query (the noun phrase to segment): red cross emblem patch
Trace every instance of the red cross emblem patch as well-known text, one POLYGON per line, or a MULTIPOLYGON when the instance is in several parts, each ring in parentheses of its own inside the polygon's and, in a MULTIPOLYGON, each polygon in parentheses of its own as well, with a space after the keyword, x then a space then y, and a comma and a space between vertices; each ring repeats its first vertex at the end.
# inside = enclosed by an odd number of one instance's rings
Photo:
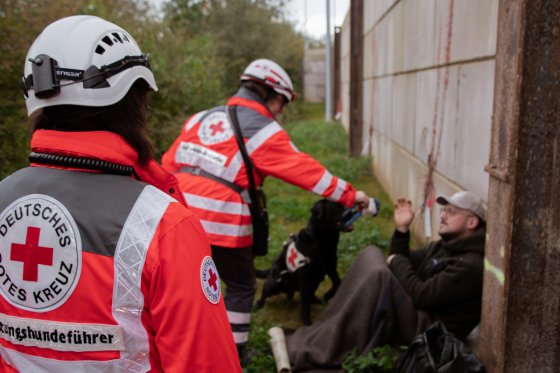
POLYGON ((226 141, 232 137, 233 133, 225 112, 217 111, 210 114, 203 118, 198 131, 198 136, 202 144, 209 145, 220 143, 226 141))
POLYGON ((224 123, 223 121, 219 121, 219 122, 212 124, 209 126, 210 130, 210 136, 215 136, 217 135, 225 132, 224 123))
POLYGON ((290 272, 294 272, 298 269, 304 266, 310 262, 310 259, 301 253, 297 248, 293 240, 289 245, 287 249, 286 256, 286 266, 290 272))
POLYGON ((207 256, 203 259, 201 266, 200 273, 201 281, 201 285, 203 292, 206 297, 211 303, 216 304, 219 302, 221 293, 220 281, 217 269, 211 257, 207 256))
POLYGON ((43 247, 39 246, 39 241, 41 229, 36 227, 28 227, 25 244, 12 243, 10 259, 13 261, 19 261, 23 263, 23 280, 27 281, 36 282, 38 281, 38 268, 40 264, 43 265, 52 266, 53 254, 53 248, 49 247, 43 247))
POLYGON ((76 287, 81 271, 81 238, 75 221, 62 203, 48 195, 32 194, 21 198, 12 203, 0 213, 0 295, 15 307, 36 312, 46 312, 57 308, 64 304, 76 287))

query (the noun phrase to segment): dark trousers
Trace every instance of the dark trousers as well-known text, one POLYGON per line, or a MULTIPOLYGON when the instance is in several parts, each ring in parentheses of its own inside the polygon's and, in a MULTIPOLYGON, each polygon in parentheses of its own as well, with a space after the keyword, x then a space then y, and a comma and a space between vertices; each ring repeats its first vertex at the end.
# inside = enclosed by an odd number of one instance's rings
POLYGON ((228 248, 211 245, 213 259, 217 267, 221 280, 226 286, 224 298, 226 308, 229 320, 232 330, 235 342, 239 347, 244 345, 248 340, 250 326, 251 312, 256 289, 256 281, 255 270, 253 260, 252 248, 228 248))

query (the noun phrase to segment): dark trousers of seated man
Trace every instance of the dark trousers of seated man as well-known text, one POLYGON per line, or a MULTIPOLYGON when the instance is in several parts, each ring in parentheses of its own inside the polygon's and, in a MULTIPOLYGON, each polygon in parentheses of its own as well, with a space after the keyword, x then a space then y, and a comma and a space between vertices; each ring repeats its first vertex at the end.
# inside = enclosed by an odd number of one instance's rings
POLYGON ((429 315, 425 312, 416 310, 411 299, 387 266, 384 255, 378 248, 371 246, 361 251, 352 264, 335 296, 312 325, 300 328, 286 337, 289 356, 294 372, 320 368, 338 368, 346 356, 354 350, 359 354, 377 346, 389 344, 396 346, 409 344, 415 336, 424 331, 430 324, 429 315))

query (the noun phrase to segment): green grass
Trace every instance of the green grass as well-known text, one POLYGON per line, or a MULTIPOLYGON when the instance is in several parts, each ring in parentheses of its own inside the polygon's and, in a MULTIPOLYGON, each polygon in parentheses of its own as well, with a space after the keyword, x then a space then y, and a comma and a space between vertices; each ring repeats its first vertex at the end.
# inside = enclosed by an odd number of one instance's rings
MULTIPOLYGON (((358 252, 367 245, 374 244, 386 250, 394 227, 392 219, 392 204, 373 174, 371 157, 348 157, 348 137, 341 124, 323 121, 324 105, 301 104, 297 109, 297 116, 304 119, 296 120, 295 115, 285 117, 288 121, 284 127, 289 133, 293 141, 300 150, 310 154, 328 168, 329 171, 381 201, 381 212, 376 218, 362 217, 355 222, 353 232, 342 234, 338 249, 339 262, 337 266, 342 277, 358 252)), ((254 264, 258 268, 267 268, 280 252, 283 242, 288 238, 290 233, 296 233, 306 225, 312 205, 322 197, 269 177, 264 186, 268 201, 271 240, 267 257, 257 257, 254 264)), ((291 301, 283 294, 267 298, 265 307, 253 313, 249 347, 257 352, 244 372, 275 372, 275 366, 270 347, 267 331, 270 327, 279 325, 291 328, 296 328, 302 325, 299 316, 299 294, 291 301)), ((326 279, 321 285, 317 293, 320 298, 331 286, 330 280, 326 279)), ((325 305, 313 305, 312 318, 316 318, 325 305)), ((258 280, 257 300, 260 295, 262 280, 258 280)))

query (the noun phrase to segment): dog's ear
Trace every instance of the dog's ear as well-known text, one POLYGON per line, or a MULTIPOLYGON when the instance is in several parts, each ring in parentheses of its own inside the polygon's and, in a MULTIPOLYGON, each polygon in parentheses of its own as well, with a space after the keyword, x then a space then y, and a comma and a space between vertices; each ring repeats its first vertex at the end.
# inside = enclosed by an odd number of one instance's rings
POLYGON ((325 207, 324 207, 327 200, 326 199, 322 199, 322 200, 317 201, 313 206, 311 210, 311 218, 313 222, 317 223, 321 221, 324 217, 325 211, 325 207))

